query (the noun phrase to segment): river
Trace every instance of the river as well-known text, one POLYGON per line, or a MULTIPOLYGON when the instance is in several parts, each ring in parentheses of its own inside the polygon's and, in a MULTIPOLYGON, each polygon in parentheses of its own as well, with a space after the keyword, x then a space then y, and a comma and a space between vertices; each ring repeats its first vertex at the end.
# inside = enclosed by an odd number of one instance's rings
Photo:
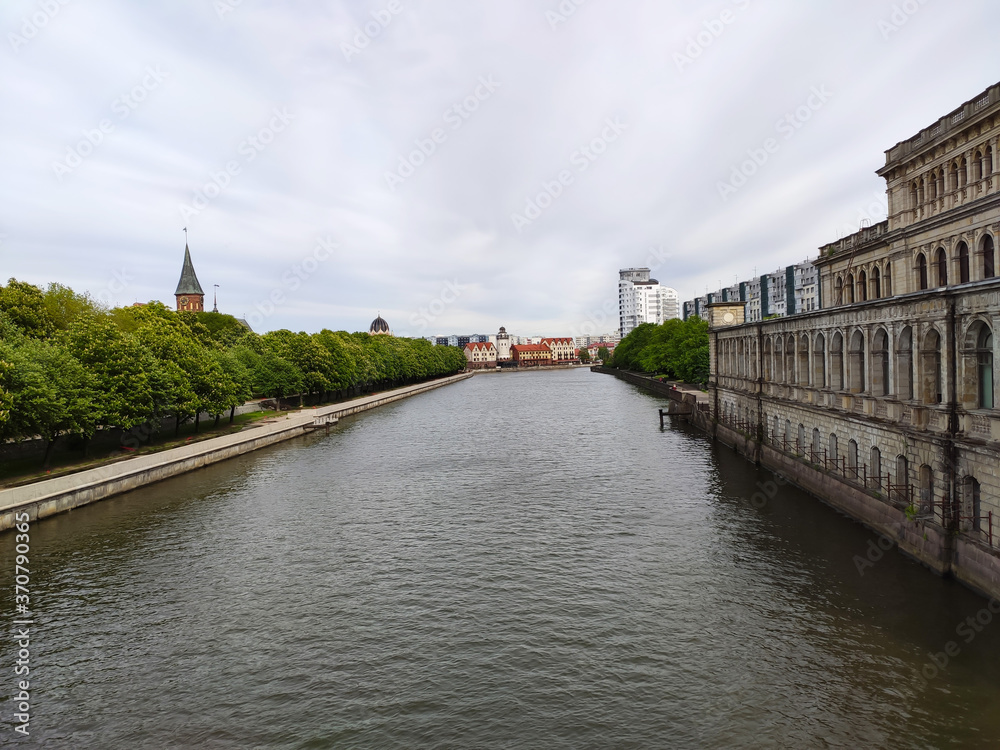
MULTIPOLYGON (((876 536, 794 487, 755 496, 773 477, 677 421, 661 431, 656 411, 663 400, 616 379, 584 370, 484 375, 341 421, 328 435, 313 434, 31 525, 32 658, 31 738, 18 740, 9 727, 15 678, 5 665, 3 746, 91 748, 975 748, 1000 747, 1000 614, 993 623, 986 600, 892 551, 858 570, 876 536)), ((13 570, 14 537, 0 535, 0 568, 13 570)), ((13 632, 11 606, 4 606, 5 628, 13 632)), ((8 639, 4 661, 13 665, 14 648, 8 639)))

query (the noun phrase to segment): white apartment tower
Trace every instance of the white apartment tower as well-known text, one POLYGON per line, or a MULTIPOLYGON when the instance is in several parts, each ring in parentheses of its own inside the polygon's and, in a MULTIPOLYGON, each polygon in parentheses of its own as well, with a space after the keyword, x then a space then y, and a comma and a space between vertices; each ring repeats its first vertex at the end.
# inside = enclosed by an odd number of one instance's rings
POLYGON ((658 281, 650 278, 650 268, 630 268, 620 270, 619 287, 619 307, 620 335, 624 337, 640 324, 649 323, 658 325, 667 320, 680 317, 678 293, 672 288, 660 286, 658 281))

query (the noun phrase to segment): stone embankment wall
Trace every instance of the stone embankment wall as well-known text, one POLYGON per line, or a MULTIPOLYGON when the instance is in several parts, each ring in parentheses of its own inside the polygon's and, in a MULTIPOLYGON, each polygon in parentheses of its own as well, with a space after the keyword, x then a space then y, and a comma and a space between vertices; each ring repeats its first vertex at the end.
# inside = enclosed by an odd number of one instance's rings
POLYGON ((469 378, 472 373, 463 373, 458 375, 376 394, 344 403, 304 410, 268 423, 258 424, 232 435, 209 439, 189 445, 127 460, 61 477, 33 483, 0 491, 0 530, 12 528, 16 514, 27 512, 31 521, 62 512, 184 473, 220 461, 305 434, 329 421, 370 409, 469 378))

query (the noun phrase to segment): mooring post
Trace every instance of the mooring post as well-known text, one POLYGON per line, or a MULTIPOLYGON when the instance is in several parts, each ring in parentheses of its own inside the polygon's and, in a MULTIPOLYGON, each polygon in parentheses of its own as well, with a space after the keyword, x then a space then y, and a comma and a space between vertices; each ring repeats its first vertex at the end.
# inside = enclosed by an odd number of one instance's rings
POLYGON ((661 407, 659 410, 660 425, 660 429, 662 430, 664 426, 664 411, 661 407))

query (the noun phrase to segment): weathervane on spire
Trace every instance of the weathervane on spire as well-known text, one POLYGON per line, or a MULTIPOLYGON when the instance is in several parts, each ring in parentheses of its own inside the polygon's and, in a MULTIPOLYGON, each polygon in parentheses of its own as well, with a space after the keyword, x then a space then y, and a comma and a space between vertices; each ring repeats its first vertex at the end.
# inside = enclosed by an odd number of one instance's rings
POLYGON ((218 313, 217 302, 217 290, 220 286, 218 284, 214 284, 214 297, 213 312, 218 313))

